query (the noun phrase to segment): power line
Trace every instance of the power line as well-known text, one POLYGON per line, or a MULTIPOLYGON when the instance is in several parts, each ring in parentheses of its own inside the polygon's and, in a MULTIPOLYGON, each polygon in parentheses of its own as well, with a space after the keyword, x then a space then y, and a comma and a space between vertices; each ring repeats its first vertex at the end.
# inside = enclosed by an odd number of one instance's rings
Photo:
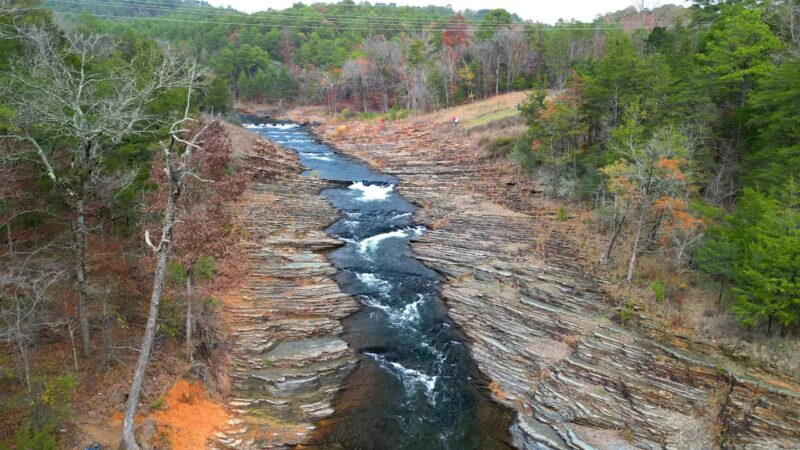
MULTIPOLYGON (((320 17, 333 18, 354 19, 351 15, 323 13, 322 12, 308 13, 293 12, 289 10, 272 10, 255 12, 251 15, 238 11, 226 11, 219 8, 195 6, 180 6, 170 7, 158 2, 151 2, 144 0, 133 1, 126 3, 114 3, 93 1, 59 0, 48 0, 49 2, 56 3, 91 4, 101 6, 136 7, 167 11, 178 11, 219 15, 250 16, 268 14, 290 17, 306 17, 318 20, 320 17)), ((453 10, 450 17, 440 17, 433 19, 402 19, 383 17, 368 17, 364 20, 414 22, 426 24, 433 20, 440 20, 449 19, 457 14, 453 10)), ((487 24, 508 25, 507 22, 482 20, 478 21, 465 19, 468 23, 481 24, 487 24)), ((387 10, 392 7, 381 5, 370 6, 376 11, 387 10)), ((349 6, 367 7, 367 5, 351 5, 349 6)), ((414 10, 413 6, 408 8, 414 10)), ((398 9, 403 7, 394 7, 398 9)))
MULTIPOLYGON (((189 20, 105 14, 90 14, 99 17, 148 20, 159 19, 163 21, 226 24, 232 25, 322 29, 331 28, 330 23, 321 26, 295 24, 300 20, 317 20, 330 17, 344 17, 340 19, 333 19, 337 22, 349 22, 359 26, 376 25, 380 27, 370 26, 365 28, 347 27, 350 29, 372 31, 430 31, 429 25, 435 24, 439 28, 446 30, 454 30, 463 29, 467 31, 482 30, 498 31, 499 30, 529 27, 535 29, 584 30, 628 28, 650 28, 654 26, 663 26, 671 24, 658 22, 648 23, 610 23, 600 26, 596 24, 584 24, 548 25, 516 22, 510 25, 503 22, 466 22, 467 26, 463 27, 459 24, 436 24, 445 18, 434 18, 427 20, 384 18, 371 17, 357 18, 350 16, 323 14, 288 13, 277 11, 260 12, 252 15, 239 12, 229 12, 200 7, 166 7, 161 4, 157 6, 142 0, 135 2, 124 3, 102 2, 87 0, 80 1, 72 0, 48 0, 54 3, 63 3, 90 6, 114 6, 124 8, 138 8, 178 13, 203 14, 210 16, 241 18, 250 18, 260 20, 294 20, 295 25, 267 24, 257 24, 241 22, 230 22, 189 20), (392 26, 400 28, 378 28, 392 26), (491 25, 487 23, 495 23, 503 25, 491 25), (415 25, 417 29, 406 25, 415 25)), ((58 14, 77 15, 90 13, 63 12, 55 10, 58 14)))
MULTIPOLYGON (((239 27, 278 28, 313 29, 338 29, 360 31, 410 32, 415 31, 423 32, 456 30, 471 31, 479 31, 482 29, 477 27, 451 28, 416 28, 408 27, 396 28, 374 27, 361 27, 343 26, 339 24, 309 25, 273 24, 202 20, 190 20, 161 17, 143 17, 119 15, 54 11, 55 14, 75 16, 90 16, 100 18, 151 21, 178 23, 238 26, 239 27)), ((645 25, 630 26, 626 25, 581 27, 562 26, 532 27, 534 31, 595 31, 629 29, 648 29, 654 26, 649 24, 645 25)), ((509 32, 523 33, 528 31, 526 26, 508 28, 509 32)))
MULTIPOLYGON (((381 25, 407 25, 426 26, 445 19, 441 18, 426 20, 406 20, 394 18, 365 17, 357 18, 349 16, 345 18, 332 18, 332 15, 325 15, 297 14, 298 17, 289 16, 281 12, 262 12, 252 15, 239 12, 227 12, 196 8, 192 9, 174 8, 159 6, 153 6, 131 3, 115 3, 88 1, 64 0, 49 0, 50 2, 82 5, 87 6, 110 6, 124 8, 139 8, 149 10, 202 15, 222 17, 230 17, 238 19, 250 18, 255 19, 282 20, 310 20, 329 19, 338 22, 346 22, 364 25, 374 24, 381 25)), ((501 29, 500 26, 491 25, 491 28, 501 29)), ((444 27, 452 27, 445 24, 444 27)), ((53 10, 60 13, 61 11, 53 10)))

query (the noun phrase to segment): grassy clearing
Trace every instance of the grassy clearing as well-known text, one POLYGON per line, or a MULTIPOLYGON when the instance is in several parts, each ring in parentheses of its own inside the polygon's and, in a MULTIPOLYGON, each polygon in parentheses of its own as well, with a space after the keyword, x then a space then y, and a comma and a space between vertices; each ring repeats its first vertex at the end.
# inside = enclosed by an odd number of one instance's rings
POLYGON ((495 121, 511 117, 519 116, 520 112, 515 105, 513 108, 500 110, 480 115, 468 121, 464 122, 464 127, 468 129, 472 129, 485 124, 495 121))

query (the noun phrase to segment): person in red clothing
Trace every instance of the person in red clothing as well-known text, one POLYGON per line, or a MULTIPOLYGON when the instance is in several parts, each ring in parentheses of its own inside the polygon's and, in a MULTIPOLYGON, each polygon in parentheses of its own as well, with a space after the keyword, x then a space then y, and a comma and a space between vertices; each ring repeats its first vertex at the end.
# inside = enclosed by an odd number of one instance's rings
POLYGON ((453 122, 454 126, 457 126, 458 125, 460 121, 458 117, 454 116, 453 118, 453 122))

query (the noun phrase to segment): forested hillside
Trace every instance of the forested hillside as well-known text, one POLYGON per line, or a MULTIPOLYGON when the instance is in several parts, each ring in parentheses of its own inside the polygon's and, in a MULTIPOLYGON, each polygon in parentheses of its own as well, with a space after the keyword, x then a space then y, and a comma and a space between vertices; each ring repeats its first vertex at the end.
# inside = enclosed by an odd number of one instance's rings
POLYGON ((743 328, 759 336, 784 336, 796 343, 800 314, 800 5, 796 0, 695 0, 689 8, 628 9, 584 23, 539 24, 498 9, 458 12, 449 7, 413 7, 359 3, 297 5, 285 10, 246 14, 196 1, 164 0, 0 0, 0 338, 5 342, 0 360, 0 448, 58 448, 73 445, 63 427, 73 419, 72 406, 90 410, 111 391, 117 406, 126 402, 126 438, 129 442, 142 385, 177 367, 214 387, 226 384, 217 292, 238 280, 239 241, 247 238, 227 207, 238 199, 251 176, 233 150, 231 132, 215 119, 218 113, 234 115, 234 105, 319 106, 333 120, 377 118, 377 122, 468 103, 512 91, 525 91, 526 99, 502 119, 521 114, 524 133, 500 137, 487 144, 492 157, 512 165, 515 176, 564 206, 557 221, 569 221, 569 204, 589 208, 594 214, 582 219, 606 242, 597 264, 620 276, 618 285, 644 292, 660 304, 686 300, 689 287, 700 286, 733 312, 743 328), (161 365, 144 376, 150 355, 161 365), (658 266, 643 275, 643 258, 658 266))
POLYGON ((530 131, 509 150, 514 159, 536 177, 551 196, 592 201, 612 233, 601 261, 612 259, 619 236, 629 236, 630 248, 624 249, 628 283, 634 279, 640 254, 668 256, 675 271, 669 280, 653 280, 653 290, 657 298, 677 296, 693 270, 705 272, 718 281, 718 290, 732 294, 732 310, 747 327, 761 327, 769 335, 778 325, 783 332, 796 329, 800 316, 800 293, 796 269, 800 256, 797 176, 800 172, 798 105, 800 100, 797 21, 800 11, 796 2, 704 1, 693 7, 690 23, 652 30, 645 36, 606 32, 602 53, 570 65, 573 69, 565 88, 549 95, 544 90, 533 94, 522 109, 530 131))
MULTIPOLYGON (((621 26, 611 17, 599 19, 596 24, 565 22, 552 26, 522 20, 504 10, 456 11, 448 7, 405 7, 345 1, 337 4, 297 5, 285 10, 246 14, 223 9, 169 6, 150 1, 130 1, 127 14, 120 13, 122 3, 72 2, 52 0, 46 3, 57 11, 69 11, 62 17, 117 36, 134 33, 167 41, 210 67, 226 83, 235 99, 246 101, 327 104, 331 110, 386 111, 392 109, 426 110, 535 86, 563 86, 569 76, 572 63, 596 56, 602 49, 605 32, 623 28, 643 39, 651 27, 671 25, 680 15, 672 6, 630 14, 620 13, 621 26), (78 11, 90 12, 93 16, 80 16, 78 11)), ((226 86, 214 86, 221 94, 226 86)))
POLYGON ((208 107, 205 94, 208 76, 196 63, 161 47, 156 41, 129 36, 123 41, 85 30, 59 29, 49 12, 38 7, 38 2, 0 2, 0 227, 4 241, 0 253, 0 336, 2 343, 0 394, 0 448, 48 449, 73 447, 81 436, 62 427, 72 421, 75 395, 96 409, 100 391, 113 392, 117 401, 128 399, 125 440, 132 443, 133 424, 152 348, 154 356, 184 353, 188 370, 214 380, 214 356, 219 343, 216 303, 210 294, 236 277, 220 273, 220 267, 233 268, 239 232, 231 228, 230 212, 224 206, 241 195, 248 177, 234 161, 231 143, 221 124, 199 113, 208 107), (185 344, 183 351, 171 347, 179 335, 185 344))

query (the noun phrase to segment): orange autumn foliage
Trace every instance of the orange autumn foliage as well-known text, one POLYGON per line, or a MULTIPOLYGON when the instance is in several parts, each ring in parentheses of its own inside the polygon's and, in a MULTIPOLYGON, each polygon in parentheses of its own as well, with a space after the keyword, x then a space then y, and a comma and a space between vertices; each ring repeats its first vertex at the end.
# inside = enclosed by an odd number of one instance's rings
POLYGON ((665 171, 669 177, 681 182, 685 181, 686 177, 681 168, 686 164, 685 160, 678 158, 665 158, 658 161, 655 166, 665 171))

